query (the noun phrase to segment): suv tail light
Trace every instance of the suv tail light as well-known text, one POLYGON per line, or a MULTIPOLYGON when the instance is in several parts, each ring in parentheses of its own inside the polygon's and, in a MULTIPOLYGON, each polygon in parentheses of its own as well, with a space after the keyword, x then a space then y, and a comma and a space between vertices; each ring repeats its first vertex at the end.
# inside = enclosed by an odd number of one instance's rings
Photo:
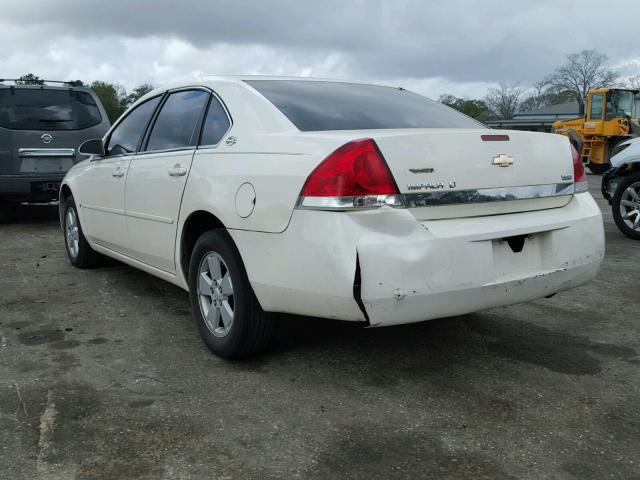
POLYGON ((572 154, 573 160, 574 182, 574 193, 580 193, 588 191, 588 181, 587 177, 581 157, 573 145, 571 145, 572 154))
POLYGON ((399 207, 403 206, 402 197, 389 169, 387 164, 373 139, 368 138, 347 143, 339 148, 322 161, 308 177, 303 187, 298 200, 297 207, 302 208, 325 210, 344 210, 374 208, 385 206, 399 207))

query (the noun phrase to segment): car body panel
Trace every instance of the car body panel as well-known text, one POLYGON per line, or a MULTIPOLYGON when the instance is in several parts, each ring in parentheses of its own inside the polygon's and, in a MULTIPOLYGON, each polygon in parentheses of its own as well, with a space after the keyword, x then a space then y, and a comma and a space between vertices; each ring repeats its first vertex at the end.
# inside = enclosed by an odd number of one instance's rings
POLYGON ((322 316, 364 322, 365 316, 354 298, 353 289, 357 264, 360 269, 360 294, 370 324, 379 326, 411 322, 467 313, 479 309, 521 302, 549 295, 586 282, 595 276, 604 255, 604 233, 600 211, 590 194, 576 194, 566 207, 529 212, 468 219, 435 220, 419 224, 408 210, 385 207, 379 210, 344 214, 333 212, 295 211, 289 229, 281 234, 241 231, 230 232, 243 257, 254 290, 263 307, 269 311, 322 316), (513 253, 503 238, 529 234, 532 240, 526 242, 521 253, 513 253), (587 234, 591 242, 581 241, 587 234), (538 278, 534 287, 528 282, 538 278))
POLYGON ((620 152, 613 156, 610 160, 612 168, 603 174, 601 185, 601 190, 604 197, 611 203, 614 194, 622 178, 631 172, 640 169, 640 138, 633 138, 620 143, 617 148, 623 148, 620 152))
POLYGON ((154 153, 146 153, 135 155, 131 162, 127 173, 125 199, 127 229, 129 237, 129 247, 128 252, 133 258, 170 273, 175 273, 174 253, 179 213, 183 194, 188 177, 195 149, 187 149, 174 152, 154 153), (174 239, 169 243, 167 239, 174 239))

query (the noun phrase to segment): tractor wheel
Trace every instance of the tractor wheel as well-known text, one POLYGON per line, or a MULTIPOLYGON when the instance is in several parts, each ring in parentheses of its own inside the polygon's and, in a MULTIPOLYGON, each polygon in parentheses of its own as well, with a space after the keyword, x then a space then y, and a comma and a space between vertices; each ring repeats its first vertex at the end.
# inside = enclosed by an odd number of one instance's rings
POLYGON ((591 171, 591 172, 595 174, 600 175, 607 171, 610 167, 610 165, 608 164, 596 164, 592 162, 588 163, 588 167, 591 171))

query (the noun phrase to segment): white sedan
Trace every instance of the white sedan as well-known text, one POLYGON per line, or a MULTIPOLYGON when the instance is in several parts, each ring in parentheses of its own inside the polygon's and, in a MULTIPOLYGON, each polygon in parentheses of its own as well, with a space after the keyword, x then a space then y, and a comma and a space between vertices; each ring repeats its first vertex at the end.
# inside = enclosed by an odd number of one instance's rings
POLYGON ((194 318, 204 341, 213 352, 224 357, 248 355, 267 346, 274 328, 273 312, 281 312, 353 321, 368 326, 386 326, 450 316, 546 297, 593 279, 605 254, 601 212, 587 190, 587 180, 580 159, 564 136, 539 133, 489 130, 471 118, 404 89, 339 81, 275 77, 220 77, 206 81, 170 86, 152 91, 133 105, 101 140, 85 141, 80 152, 93 155, 70 170, 61 187, 61 218, 70 263, 81 268, 95 265, 102 253, 189 290, 194 318))

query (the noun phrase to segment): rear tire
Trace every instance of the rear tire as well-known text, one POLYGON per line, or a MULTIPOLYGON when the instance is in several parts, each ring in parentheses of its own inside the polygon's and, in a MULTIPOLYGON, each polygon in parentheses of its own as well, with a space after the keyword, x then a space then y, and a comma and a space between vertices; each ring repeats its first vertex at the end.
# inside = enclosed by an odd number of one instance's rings
POLYGON ((94 267, 99 265, 103 258, 100 254, 94 251, 88 243, 83 233, 73 196, 70 196, 65 199, 62 222, 67 256, 72 265, 81 269, 94 267))
POLYGON ((605 172, 610 168, 610 164, 596 164, 592 162, 588 164, 588 167, 592 173, 599 175, 603 174, 605 172))
POLYGON ((240 357, 251 355, 267 348, 273 336, 275 325, 273 316, 263 311, 252 289, 239 253, 226 231, 222 229, 214 229, 203 233, 196 242, 191 256, 189 268, 189 289, 192 312, 200 334, 207 347, 215 354, 223 358, 240 357))
POLYGON ((618 186, 613 196, 612 203, 612 211, 615 222, 621 232, 630 238, 640 241, 640 172, 628 176, 623 179, 618 186))

